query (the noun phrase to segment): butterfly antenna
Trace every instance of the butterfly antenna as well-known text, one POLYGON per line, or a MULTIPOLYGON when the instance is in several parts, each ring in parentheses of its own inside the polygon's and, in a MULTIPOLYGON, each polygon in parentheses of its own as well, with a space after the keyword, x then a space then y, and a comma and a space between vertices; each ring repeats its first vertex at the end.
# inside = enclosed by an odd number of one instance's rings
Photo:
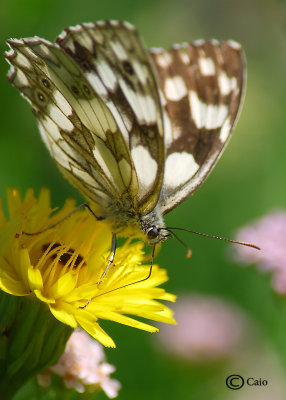
POLYGON ((175 229, 191 233, 209 238, 221 240, 223 241, 237 244, 250 247, 258 250, 262 250, 261 249, 259 246, 246 242, 239 241, 222 237, 211 235, 195 231, 183 228, 173 227, 164 228, 169 231, 180 241, 179 239, 171 230, 175 229))
POLYGON ((171 233, 171 235, 175 237, 186 249, 187 251, 186 258, 191 258, 192 254, 192 250, 190 248, 182 239, 178 237, 179 236, 170 229, 175 229, 173 228, 162 228, 164 229, 171 233))

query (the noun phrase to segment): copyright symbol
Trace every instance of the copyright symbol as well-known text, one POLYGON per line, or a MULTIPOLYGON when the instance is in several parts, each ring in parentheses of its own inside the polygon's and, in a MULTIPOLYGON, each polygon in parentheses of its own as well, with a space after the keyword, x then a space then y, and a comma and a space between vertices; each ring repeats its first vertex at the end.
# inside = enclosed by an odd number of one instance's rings
POLYGON ((231 389, 234 390, 236 390, 241 389, 244 385, 244 380, 242 376, 235 374, 228 376, 226 380, 226 386, 231 389))

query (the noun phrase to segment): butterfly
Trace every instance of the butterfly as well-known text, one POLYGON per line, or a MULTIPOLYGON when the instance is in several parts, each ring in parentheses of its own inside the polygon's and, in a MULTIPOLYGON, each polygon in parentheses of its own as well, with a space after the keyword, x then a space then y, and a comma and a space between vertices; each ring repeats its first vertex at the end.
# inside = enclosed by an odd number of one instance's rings
POLYGON ((89 201, 97 216, 111 220, 114 234, 143 237, 148 244, 154 245, 166 239, 169 235, 164 224, 163 215, 170 211, 197 190, 204 181, 218 160, 229 139, 239 113, 243 99, 246 75, 244 53, 239 43, 232 41, 200 40, 173 46, 170 50, 158 49, 147 50, 142 43, 134 26, 127 22, 109 20, 82 24, 67 28, 52 43, 38 37, 8 40, 10 49, 5 55, 11 67, 7 78, 30 103, 38 121, 43 140, 62 173, 89 201))

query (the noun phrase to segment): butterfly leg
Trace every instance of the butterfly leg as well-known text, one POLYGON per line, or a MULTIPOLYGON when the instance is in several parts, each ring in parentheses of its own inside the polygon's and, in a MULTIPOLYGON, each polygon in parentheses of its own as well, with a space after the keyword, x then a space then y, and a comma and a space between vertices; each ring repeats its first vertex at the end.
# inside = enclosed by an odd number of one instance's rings
MULTIPOLYGON (((96 283, 99 284, 100 284, 105 276, 108 270, 113 262, 115 257, 116 245, 117 245, 116 234, 113 233, 112 237, 111 254, 109 258, 108 263, 103 273, 100 278, 100 280, 96 283)), ((91 301, 94 298, 90 298, 86 303, 84 306, 80 306, 79 308, 81 309, 85 309, 91 301)))
POLYGON ((111 250, 111 254, 109 258, 108 263, 103 273, 100 278, 100 280, 96 283, 99 284, 100 284, 105 276, 107 272, 114 260, 115 256, 117 242, 116 238, 116 234, 113 233, 112 238, 111 250))
MULTIPOLYGON (((151 258, 150 268, 148 274, 145 278, 139 280, 119 287, 111 290, 107 292, 104 292, 104 295, 105 294, 124 288, 135 284, 140 283, 147 280, 151 277, 152 273, 154 258, 156 244, 153 247, 151 258)), ((105 275, 108 269, 113 261, 115 253, 115 251, 114 249, 114 253, 112 253, 109 260, 108 266, 106 267, 104 272, 101 278, 105 275), (112 261, 110 261, 111 260, 112 258, 112 261)), ((97 297, 101 296, 103 293, 102 293, 89 300, 85 306, 79 308, 85 308, 87 304, 89 304, 90 301, 97 297)))
POLYGON ((59 220, 55 223, 40 231, 29 233, 31 232, 23 232, 24 235, 31 236, 37 235, 45 232, 55 227, 67 219, 79 210, 84 207, 85 208, 99 221, 104 219, 104 217, 98 216, 96 215, 87 203, 83 203, 81 204, 69 213, 64 217, 59 220))
MULTIPOLYGON (((94 297, 89 299, 84 306, 80 306, 79 309, 85 309, 91 301, 98 297, 102 296, 103 294, 105 295, 108 293, 110 293, 121 289, 135 284, 140 283, 147 280, 151 277, 152 273, 153 265, 155 250, 156 245, 154 245, 153 248, 151 258, 150 268, 148 274, 145 278, 139 280, 116 288, 106 292, 99 294, 98 295, 94 297)), ((107 266, 104 271, 104 272, 101 277, 101 279, 103 278, 107 272, 114 259, 116 247, 116 236, 117 235, 113 234, 112 241, 112 252, 107 266)), ((101 283, 101 280, 100 281, 97 283, 101 283)))

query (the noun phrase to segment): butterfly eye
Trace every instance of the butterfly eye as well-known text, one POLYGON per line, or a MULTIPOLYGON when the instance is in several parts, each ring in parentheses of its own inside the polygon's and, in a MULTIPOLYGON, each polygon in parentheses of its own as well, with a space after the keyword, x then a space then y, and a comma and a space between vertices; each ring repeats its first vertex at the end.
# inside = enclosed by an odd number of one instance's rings
POLYGON ((147 234, 148 239, 154 239, 158 237, 159 233, 159 231, 157 227, 153 225, 154 226, 152 226, 148 229, 147 234))

